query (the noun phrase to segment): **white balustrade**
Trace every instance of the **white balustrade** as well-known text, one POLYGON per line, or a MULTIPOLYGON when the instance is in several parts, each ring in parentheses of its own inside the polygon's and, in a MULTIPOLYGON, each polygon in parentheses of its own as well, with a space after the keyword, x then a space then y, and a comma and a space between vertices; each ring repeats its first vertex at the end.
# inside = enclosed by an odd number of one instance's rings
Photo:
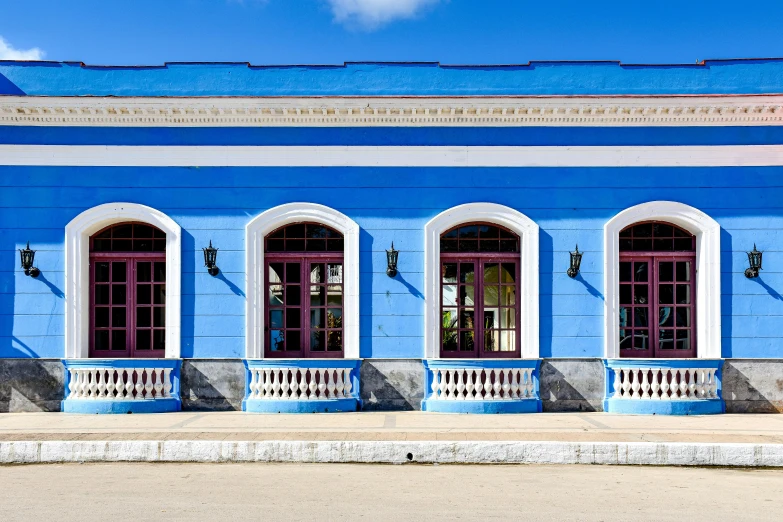
POLYGON ((681 400, 714 399, 719 398, 718 393, 717 370, 713 368, 610 368, 614 373, 612 398, 619 399, 644 400, 681 400))
POLYGON ((67 399, 93 400, 141 400, 171 398, 172 385, 171 368, 80 368, 69 368, 69 393, 67 399))
POLYGON ((533 376, 534 368, 474 368, 462 369, 432 368, 431 399, 467 401, 478 400, 507 400, 532 399, 536 398, 533 376))
POLYGON ((316 400, 354 398, 351 377, 352 368, 317 368, 277 367, 275 368, 250 368, 251 375, 250 388, 248 399, 255 400, 316 400))

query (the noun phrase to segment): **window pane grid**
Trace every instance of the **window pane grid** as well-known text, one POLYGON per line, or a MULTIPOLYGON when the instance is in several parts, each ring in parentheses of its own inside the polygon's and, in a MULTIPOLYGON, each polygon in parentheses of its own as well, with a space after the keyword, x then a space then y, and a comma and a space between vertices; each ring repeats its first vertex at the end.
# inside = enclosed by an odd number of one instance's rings
POLYGON ((166 246, 165 233, 153 226, 141 223, 125 223, 112 226, 99 232, 91 237, 91 252, 165 252, 166 246))
POLYGON ((442 253, 453 253, 457 252, 464 253, 490 253, 494 252, 505 253, 519 253, 520 246, 519 237, 514 233, 495 224, 473 224, 461 225, 441 234, 440 247, 442 253))
POLYGON ((342 235, 337 231, 327 226, 314 223, 296 223, 278 229, 268 235, 265 239, 266 252, 342 252, 344 248, 344 241, 342 235))
POLYGON ((688 232, 672 224, 660 222, 649 222, 632 225, 619 233, 619 248, 621 252, 688 252, 695 251, 695 236, 688 232))

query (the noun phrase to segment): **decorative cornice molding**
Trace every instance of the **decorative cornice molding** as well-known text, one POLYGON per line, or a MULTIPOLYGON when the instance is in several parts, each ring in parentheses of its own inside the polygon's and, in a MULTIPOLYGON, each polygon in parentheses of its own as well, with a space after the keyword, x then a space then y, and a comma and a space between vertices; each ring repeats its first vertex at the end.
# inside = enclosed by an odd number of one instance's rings
POLYGON ((170 98, 42 97, 12 96, 0 97, 0 125, 38 126, 195 127, 269 127, 304 126, 323 127, 376 126, 380 127, 401 126, 506 126, 513 127, 548 126, 731 126, 783 125, 783 95, 744 95, 737 96, 579 97, 542 97, 388 98, 313 97, 308 98, 170 98))

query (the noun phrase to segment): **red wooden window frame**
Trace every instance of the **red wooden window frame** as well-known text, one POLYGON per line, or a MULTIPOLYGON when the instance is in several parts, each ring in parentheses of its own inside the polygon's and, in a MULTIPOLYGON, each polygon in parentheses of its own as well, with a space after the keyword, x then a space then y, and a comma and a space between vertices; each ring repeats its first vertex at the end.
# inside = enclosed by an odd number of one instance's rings
POLYGON ((89 351, 90 357, 113 358, 156 358, 165 356, 165 286, 166 282, 165 233, 145 223, 121 223, 102 230, 92 236, 90 242, 90 311, 89 316, 90 332, 89 351), (114 239, 115 229, 132 231, 114 239), (136 230, 144 231, 143 237, 136 237, 136 230))
POLYGON ((659 222, 643 222, 629 226, 620 233, 620 282, 620 356, 638 358, 690 358, 696 356, 696 348, 695 237, 688 232, 669 223, 659 222), (673 233, 658 234, 657 230, 669 230, 673 233), (673 348, 663 348, 670 340, 673 348), (640 236, 641 226, 645 232, 640 236), (687 344, 687 348, 678 348, 687 344))
MULTIPOLYGON (((453 228, 441 235, 440 272, 440 358, 518 358, 521 354, 519 299, 520 293, 520 277, 519 236, 503 227, 489 223, 466 223, 453 228), (490 308, 498 311, 500 328, 487 328, 485 314, 490 308), (504 333, 513 333, 513 350, 501 351, 504 333), (496 288, 497 304, 486 302, 485 288, 496 288), (513 311, 514 326, 503 326, 503 310, 513 311), (481 231, 490 227, 500 232, 499 236, 484 238, 481 231), (513 303, 501 303, 504 288, 513 298, 513 303), (497 263, 496 277, 490 276, 486 267, 497 263), (455 305, 446 302, 446 288, 456 299, 455 305), (462 268, 473 265, 473 281, 462 268), (452 278, 447 265, 456 264, 457 269, 452 278), (489 342, 502 344, 495 349, 488 349, 489 342), (472 287, 473 293, 472 305, 466 303, 472 287), (512 281, 504 280, 503 274, 512 274, 512 281), (497 332, 497 336, 487 337, 491 333, 497 332), (477 230, 474 239, 471 229, 477 230), (452 341, 456 335, 456 344, 452 341), (460 233, 465 228, 468 232, 460 233), (472 309, 472 319, 469 314, 472 309)), ((492 302, 491 292, 488 297, 492 302)))
POLYGON ((265 330, 265 358, 344 358, 344 240, 340 233, 328 227, 313 223, 298 223, 281 228, 269 234, 265 239, 266 252, 264 266, 264 283, 266 291, 265 330), (270 265, 282 264, 282 282, 270 282, 270 265), (318 264, 324 267, 319 281, 311 281, 318 264), (335 281, 337 276, 330 274, 329 265, 339 265, 339 282, 335 281), (312 322, 321 317, 323 328, 314 327, 312 322), (279 344, 280 332, 283 336, 283 349, 272 349, 279 344), (314 342, 322 342, 322 348, 315 347, 314 342), (310 227, 317 227, 317 232, 310 233, 310 227), (308 232, 298 232, 303 225, 308 232), (319 294, 317 299, 313 293, 314 289, 319 294), (293 341, 293 349, 286 345, 293 341), (317 337, 317 332, 322 332, 322 338, 317 337), (339 338, 339 351, 335 347, 339 338), (339 317, 334 313, 339 310, 339 317), (315 250, 309 251, 314 246, 315 250))

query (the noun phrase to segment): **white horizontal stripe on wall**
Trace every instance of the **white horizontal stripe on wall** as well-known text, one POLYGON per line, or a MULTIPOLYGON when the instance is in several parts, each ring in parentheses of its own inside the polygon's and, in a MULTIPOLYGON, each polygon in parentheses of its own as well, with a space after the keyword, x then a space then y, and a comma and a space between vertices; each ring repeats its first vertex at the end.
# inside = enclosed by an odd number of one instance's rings
POLYGON ((663 146, 386 146, 170 146, 0 145, 0 165, 13 166, 175 166, 342 167, 568 167, 587 166, 598 167, 755 166, 783 166, 783 145, 663 146))

